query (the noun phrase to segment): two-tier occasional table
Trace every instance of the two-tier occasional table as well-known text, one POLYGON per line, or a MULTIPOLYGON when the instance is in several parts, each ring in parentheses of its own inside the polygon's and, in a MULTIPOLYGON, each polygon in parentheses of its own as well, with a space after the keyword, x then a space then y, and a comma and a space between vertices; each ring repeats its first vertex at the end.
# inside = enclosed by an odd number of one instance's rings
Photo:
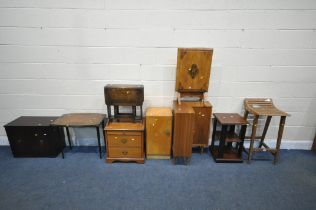
POLYGON ((243 117, 236 113, 214 113, 214 122, 213 127, 212 142, 209 148, 212 155, 216 163, 217 162, 243 162, 242 156, 243 146, 247 125, 248 123, 243 117), (221 124, 221 131, 216 131, 217 122, 221 124), (236 134, 235 130, 236 126, 241 126, 239 134, 236 134), (219 139, 219 145, 215 146, 216 137, 219 139), (236 145, 233 145, 234 141, 236 145))
MULTIPOLYGON (((103 130, 104 126, 106 114, 94 113, 69 113, 71 114, 67 114, 63 115, 57 119, 52 123, 52 125, 61 126, 66 128, 67 135, 70 148, 71 150, 72 148, 71 142, 70 138, 69 127, 92 127, 96 128, 98 141, 99 153, 100 158, 102 158, 101 144, 100 141, 100 135, 99 128, 101 124, 103 130)), ((104 136, 104 131, 103 134, 104 136)))

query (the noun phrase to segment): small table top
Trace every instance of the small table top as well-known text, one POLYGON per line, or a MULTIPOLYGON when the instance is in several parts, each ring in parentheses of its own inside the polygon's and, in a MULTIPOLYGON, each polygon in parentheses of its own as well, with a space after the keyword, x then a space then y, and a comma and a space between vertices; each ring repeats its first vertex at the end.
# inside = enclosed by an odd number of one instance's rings
POLYGON ((84 127, 95 126, 99 126, 106 116, 105 114, 95 113, 72 113, 68 114, 65 114, 60 117, 53 122, 52 121, 52 125, 64 126, 69 127, 84 127))
POLYGON ((53 116, 22 116, 5 125, 4 126, 4 127, 15 126, 50 126, 52 122, 58 118, 59 117, 53 116))
POLYGON ((236 113, 214 113, 215 118, 223 125, 247 125, 248 123, 243 117, 236 113))

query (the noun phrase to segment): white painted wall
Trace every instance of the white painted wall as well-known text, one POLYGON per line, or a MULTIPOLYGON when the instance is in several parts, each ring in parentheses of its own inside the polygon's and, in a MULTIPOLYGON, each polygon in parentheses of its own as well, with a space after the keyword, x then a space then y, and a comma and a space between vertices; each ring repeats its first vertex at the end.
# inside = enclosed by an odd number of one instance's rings
MULTIPOLYGON (((174 96, 176 58, 178 47, 214 47, 214 55, 209 92, 209 99, 214 106, 214 112, 242 112, 242 105, 244 97, 271 97, 282 110, 289 112, 292 116, 287 119, 282 148, 309 148, 315 133, 316 117, 316 1, 310 0, 165 0, 0 0, 0 144, 8 144, 3 125, 21 115, 59 115, 71 112, 105 112, 103 88, 107 83, 142 83, 145 87, 145 106, 170 106, 174 96)), ((96 144, 94 130, 75 130, 77 143, 96 144)), ((275 138, 277 120, 273 120, 267 138, 275 138)))

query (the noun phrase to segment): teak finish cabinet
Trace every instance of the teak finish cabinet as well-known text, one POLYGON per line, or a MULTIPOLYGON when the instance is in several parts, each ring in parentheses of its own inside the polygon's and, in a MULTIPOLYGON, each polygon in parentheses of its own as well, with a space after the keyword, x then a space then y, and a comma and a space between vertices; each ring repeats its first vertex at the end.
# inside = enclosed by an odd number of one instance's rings
POLYGON ((193 108, 195 115, 195 130, 196 132, 194 134, 192 146, 199 146, 201 149, 201 153, 203 152, 203 148, 208 146, 209 142, 210 133, 211 121, 212 110, 212 106, 209 102, 205 101, 206 102, 188 102, 182 103, 193 108))
POLYGON ((138 163, 144 163, 144 126, 142 122, 133 123, 129 122, 109 122, 105 128, 106 138, 107 138, 105 143, 107 152, 106 157, 106 162, 111 163, 115 161, 121 161, 125 162, 134 161, 138 163))
POLYGON ((169 108, 157 107, 153 107, 146 110, 146 155, 147 159, 170 159, 171 152, 172 134, 172 110, 169 108))
POLYGON ((176 100, 173 103, 174 117, 173 140, 173 153, 174 163, 176 163, 177 158, 182 157, 180 158, 184 158, 186 164, 188 163, 192 155, 192 146, 195 130, 195 116, 196 116, 193 108, 184 104, 178 104, 176 100))

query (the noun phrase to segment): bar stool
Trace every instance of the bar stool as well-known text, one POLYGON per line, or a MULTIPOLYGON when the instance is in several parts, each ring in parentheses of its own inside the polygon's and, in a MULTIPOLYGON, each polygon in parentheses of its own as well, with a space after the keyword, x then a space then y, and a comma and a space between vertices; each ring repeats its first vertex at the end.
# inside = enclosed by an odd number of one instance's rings
POLYGON ((274 165, 278 161, 282 136, 283 134, 286 117, 290 115, 278 109, 273 105, 272 99, 268 98, 246 98, 244 101, 245 111, 244 115, 244 119, 247 119, 249 113, 254 115, 251 136, 245 138, 250 138, 250 143, 249 150, 244 150, 248 155, 248 163, 250 163, 253 152, 270 152, 274 157, 274 165), (275 148, 270 148, 264 141, 272 116, 280 116, 280 120, 276 146, 275 148), (259 116, 266 116, 266 120, 262 136, 256 136, 256 132, 258 123, 259 116), (254 148, 254 143, 255 139, 260 139, 258 148, 254 148))

